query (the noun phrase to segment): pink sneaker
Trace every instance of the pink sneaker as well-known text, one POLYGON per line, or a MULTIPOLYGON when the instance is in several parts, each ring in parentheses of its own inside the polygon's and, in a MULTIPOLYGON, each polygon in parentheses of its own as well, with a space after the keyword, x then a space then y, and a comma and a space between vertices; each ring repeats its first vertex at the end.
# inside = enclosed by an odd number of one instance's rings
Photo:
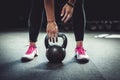
POLYGON ((77 61, 84 62, 88 62, 89 61, 89 57, 86 53, 86 50, 81 46, 82 47, 77 47, 75 50, 75 57, 77 61))
POLYGON ((31 45, 30 45, 26 53, 22 58, 21 60, 24 62, 32 60, 37 56, 38 56, 38 53, 37 48, 31 45))

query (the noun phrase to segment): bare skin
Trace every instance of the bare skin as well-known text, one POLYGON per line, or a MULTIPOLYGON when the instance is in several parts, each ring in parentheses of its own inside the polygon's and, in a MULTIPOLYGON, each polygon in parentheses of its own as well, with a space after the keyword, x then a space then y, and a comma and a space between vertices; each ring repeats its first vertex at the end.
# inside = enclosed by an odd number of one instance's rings
POLYGON ((54 6, 54 0, 44 0, 45 8, 46 13, 47 17, 47 26, 46 31, 49 37, 49 39, 50 37, 52 41, 56 36, 57 38, 58 31, 58 27, 55 20, 54 6))
MULTIPOLYGON (((62 21, 65 23, 72 17, 73 11, 74 8, 70 6, 67 4, 65 4, 62 9, 61 14, 62 18, 63 16, 62 21)), ((76 1, 77 0, 68 0, 68 3, 72 4, 74 7, 74 5, 76 1)))

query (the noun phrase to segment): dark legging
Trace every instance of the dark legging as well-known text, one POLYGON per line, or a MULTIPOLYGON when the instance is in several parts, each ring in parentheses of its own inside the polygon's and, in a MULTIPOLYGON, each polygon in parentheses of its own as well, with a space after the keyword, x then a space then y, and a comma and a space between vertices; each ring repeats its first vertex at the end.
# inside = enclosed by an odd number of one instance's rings
MULTIPOLYGON (((29 38, 30 42, 36 42, 37 40, 37 39, 41 25, 43 13, 44 5, 44 0, 31 0, 31 10, 29 16, 28 22, 29 30, 29 38)), ((76 3, 74 8, 73 19, 73 25, 74 33, 76 41, 83 41, 84 37, 84 31, 86 20, 85 21, 85 16, 84 7, 83 0, 76 0, 76 3)))

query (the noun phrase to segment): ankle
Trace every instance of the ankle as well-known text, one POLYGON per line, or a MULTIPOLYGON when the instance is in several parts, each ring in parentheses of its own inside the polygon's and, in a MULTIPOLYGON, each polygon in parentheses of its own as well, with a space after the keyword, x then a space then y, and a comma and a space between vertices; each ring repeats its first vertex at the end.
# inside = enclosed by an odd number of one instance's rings
POLYGON ((76 44, 76 48, 81 47, 83 47, 83 41, 77 41, 76 44))
POLYGON ((34 42, 30 42, 30 46, 36 47, 36 43, 34 42))

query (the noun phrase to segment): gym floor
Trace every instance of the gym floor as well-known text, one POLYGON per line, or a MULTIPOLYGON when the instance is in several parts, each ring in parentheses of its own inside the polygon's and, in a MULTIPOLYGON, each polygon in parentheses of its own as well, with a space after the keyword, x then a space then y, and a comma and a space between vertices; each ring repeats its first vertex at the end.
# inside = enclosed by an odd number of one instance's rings
MULTIPOLYGON (((65 33, 68 39, 68 44, 66 50, 66 56, 62 63, 58 64, 55 64, 49 63, 45 55, 45 51, 46 51, 44 44, 44 38, 46 34, 44 32, 40 32, 38 39, 37 46, 38 46, 39 56, 35 58, 35 59, 31 61, 26 63, 22 63, 21 60, 21 58, 24 54, 28 46, 28 31, 19 30, 11 31, 7 30, 9 31, 1 31, 0 34, 0 80, 120 80, 120 38, 96 38, 95 36, 100 35, 98 34, 103 34, 103 32, 85 32, 84 46, 87 51, 88 56, 89 54, 90 60, 88 63, 82 64, 76 62, 74 58, 75 39, 74 36, 73 32, 67 32, 65 33)), ((117 33, 106 32, 105 34, 115 34, 117 33)))

